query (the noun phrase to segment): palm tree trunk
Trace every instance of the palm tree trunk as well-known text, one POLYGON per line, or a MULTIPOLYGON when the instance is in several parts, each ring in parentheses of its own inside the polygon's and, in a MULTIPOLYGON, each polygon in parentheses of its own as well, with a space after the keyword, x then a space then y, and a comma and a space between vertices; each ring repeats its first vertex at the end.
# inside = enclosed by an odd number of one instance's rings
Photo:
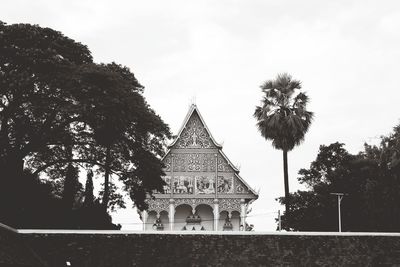
POLYGON ((102 203, 103 207, 103 208, 107 213, 107 209, 109 200, 109 179, 110 173, 111 155, 111 149, 109 145, 106 149, 105 169, 104 191, 102 203))
POLYGON ((283 155, 284 179, 285 198, 285 206, 286 214, 289 210, 289 206, 288 202, 289 194, 289 185, 288 168, 288 161, 287 150, 283 150, 283 155))

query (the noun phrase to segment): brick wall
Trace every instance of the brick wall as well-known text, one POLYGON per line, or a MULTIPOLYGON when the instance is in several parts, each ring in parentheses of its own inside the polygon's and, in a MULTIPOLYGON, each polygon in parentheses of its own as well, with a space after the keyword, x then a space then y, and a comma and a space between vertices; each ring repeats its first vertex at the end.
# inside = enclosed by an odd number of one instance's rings
POLYGON ((66 261, 70 262, 72 266, 215 266, 336 266, 387 266, 400 265, 400 235, 345 235, 341 236, 331 235, 268 235, 247 234, 243 235, 235 234, 224 235, 210 234, 205 235, 195 234, 117 234, 31 233, 26 233, 21 236, 29 246, 50 266, 66 266, 66 261))

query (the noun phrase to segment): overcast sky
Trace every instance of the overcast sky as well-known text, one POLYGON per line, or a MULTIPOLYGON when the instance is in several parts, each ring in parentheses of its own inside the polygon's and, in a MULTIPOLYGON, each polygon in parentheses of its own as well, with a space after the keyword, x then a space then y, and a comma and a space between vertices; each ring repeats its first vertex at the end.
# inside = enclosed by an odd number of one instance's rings
MULTIPOLYGON (((253 210, 248 219, 260 231, 273 231, 276 227, 274 220, 278 209, 282 209, 274 199, 284 194, 283 185, 282 153, 273 149, 258 133, 252 115, 262 96, 259 86, 265 80, 274 78, 277 73, 287 72, 302 81, 303 87, 312 100, 308 108, 315 113, 315 119, 304 143, 289 154, 289 171, 291 192, 301 188, 297 182, 297 173, 300 168, 307 168, 316 155, 320 144, 328 144, 338 141, 345 143, 348 150, 355 153, 361 150, 364 142, 377 143, 380 135, 388 134, 400 119, 399 99, 400 43, 400 1, 321 1, 255 1, 207 1, 203 0, 193 1, 107 1, 1 0, 0 19, 7 23, 31 23, 61 31, 67 36, 88 46, 97 62, 109 63, 113 61, 128 66, 145 87, 145 96, 150 104, 176 134, 187 112, 191 102, 195 101, 214 138, 223 145, 223 150, 230 160, 240 167, 240 174, 254 189, 259 190, 260 198, 252 204, 253 210)), ((131 223, 124 225, 123 229, 140 229, 138 216, 130 209, 114 216, 116 222, 131 223)))

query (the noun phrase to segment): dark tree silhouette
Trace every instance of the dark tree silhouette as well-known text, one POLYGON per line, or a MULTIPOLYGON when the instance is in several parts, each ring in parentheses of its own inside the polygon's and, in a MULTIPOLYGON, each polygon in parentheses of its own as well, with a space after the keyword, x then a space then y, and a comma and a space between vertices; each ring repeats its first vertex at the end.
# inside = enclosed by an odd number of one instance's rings
POLYGON ((73 163, 69 163, 66 169, 66 173, 64 181, 63 192, 63 196, 62 200, 66 211, 72 211, 76 198, 78 192, 81 186, 78 179, 78 169, 71 164, 73 163))
POLYGON ((89 169, 87 173, 87 177, 85 186, 84 201, 84 207, 89 207, 93 206, 94 202, 94 196, 93 192, 94 188, 93 183, 93 171, 89 169))
MULTIPOLYGON (((291 75, 284 73, 279 75, 273 80, 268 80, 261 85, 264 96, 261 102, 261 106, 257 106, 254 115, 257 121, 257 126, 262 136, 267 140, 271 140, 273 147, 283 151, 284 182, 285 196, 289 197, 288 157, 287 156, 288 152, 292 150, 295 146, 300 144, 304 139, 305 135, 309 128, 313 117, 313 112, 307 111, 306 106, 309 100, 308 96, 304 92, 300 92, 301 86, 300 81, 293 79, 291 75)), ((286 212, 289 211, 288 203, 285 203, 286 212)))
MULTIPOLYGON (((88 48, 51 29, 27 24, 6 25, 0 21, 0 204, 0 220, 9 215, 1 212, 6 199, 23 183, 23 174, 26 169, 34 176, 40 177, 44 173, 54 180, 62 180, 70 166, 77 167, 79 163, 97 168, 105 174, 103 210, 107 210, 109 195, 109 181, 111 175, 119 178, 135 203, 141 209, 145 207, 145 195, 155 190, 161 190, 163 183, 161 177, 163 173, 160 158, 164 152, 165 142, 170 136, 169 128, 150 107, 143 96, 143 88, 129 69, 115 63, 107 64, 94 64, 88 48)), ((66 178, 65 183, 70 183, 66 178)))
POLYGON ((398 204, 400 200, 399 192, 400 188, 400 125, 398 125, 390 135, 382 137, 379 147, 366 144, 364 150, 356 155, 350 154, 341 143, 334 143, 328 146, 322 145, 317 156, 308 169, 300 169, 298 181, 310 189, 306 191, 298 191, 280 199, 281 203, 290 203, 291 212, 284 215, 283 228, 301 231, 338 231, 338 220, 337 199, 329 193, 337 192, 346 193, 341 203, 342 219, 342 231, 394 232, 400 232, 400 209, 398 204))

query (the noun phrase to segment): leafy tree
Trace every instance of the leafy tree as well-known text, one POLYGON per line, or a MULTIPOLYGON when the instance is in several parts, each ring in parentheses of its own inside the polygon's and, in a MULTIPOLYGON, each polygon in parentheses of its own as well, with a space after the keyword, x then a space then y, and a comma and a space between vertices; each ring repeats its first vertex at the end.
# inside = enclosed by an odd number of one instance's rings
POLYGON ((11 179, 22 174, 24 163, 24 159, 31 154, 47 146, 58 144, 66 139, 69 124, 76 120, 71 111, 74 109, 74 91, 70 82, 78 65, 90 63, 92 59, 89 50, 84 46, 50 29, 36 26, 21 24, 7 26, 1 22, 0 27, 0 86, 1 98, 0 111, 1 127, 0 131, 1 153, 1 169, 7 173, 6 177, 11 179))
POLYGON ((342 231, 371 231, 396 232, 400 231, 400 208, 398 204, 400 200, 400 170, 399 166, 400 128, 398 124, 390 135, 382 137, 379 147, 365 144, 364 150, 356 155, 352 155, 344 149, 344 144, 334 143, 328 146, 321 145, 316 160, 312 162, 309 169, 303 169, 299 171, 300 176, 298 179, 300 183, 304 184, 308 187, 309 191, 298 191, 289 195, 289 197, 280 198, 281 203, 291 203, 291 212, 284 215, 282 222, 285 229, 304 231, 337 231, 338 227, 337 201, 336 197, 331 195, 332 192, 341 192, 346 194, 341 202, 342 220, 342 231))
MULTIPOLYGON (((124 197, 118 189, 120 188, 112 181, 110 181, 109 184, 109 194, 108 192, 109 197, 109 201, 108 205, 110 210, 112 211, 116 211, 119 208, 126 208, 125 204, 124 197)), ((105 190, 100 190, 99 194, 99 198, 104 199, 105 190)), ((104 188, 105 188, 104 184, 103 187, 104 188)))
POLYGON ((302 169, 299 171, 300 177, 298 178, 299 182, 306 185, 311 191, 298 191, 289 195, 288 197, 281 198, 281 203, 288 204, 291 206, 291 212, 282 216, 282 227, 289 230, 314 231, 317 229, 320 231, 334 231, 337 227, 337 215, 336 198, 329 194, 332 192, 343 192, 343 186, 340 185, 340 181, 343 180, 343 176, 347 177, 347 174, 350 167, 350 161, 354 158, 343 147, 342 143, 334 143, 328 146, 321 145, 316 160, 312 162, 309 169, 302 169))
MULTIPOLYGON (((129 69, 115 63, 109 64, 94 64, 88 48, 51 29, 27 24, 7 25, 0 21, 0 146, 1 200, 7 199, 21 185, 24 170, 28 170, 33 176, 46 177, 61 182, 65 176, 65 171, 78 168, 82 164, 97 168, 104 173, 104 184, 103 211, 107 210, 110 191, 109 179, 112 174, 122 180, 133 201, 141 209, 145 207, 144 199, 147 193, 162 189, 162 165, 160 158, 164 152, 164 142, 170 135, 169 128, 150 107, 143 96, 143 88, 129 69)), ((65 186, 58 194, 70 195, 72 191, 65 186)), ((0 213, 3 218, 9 216, 2 212, 4 201, 0 201, 0 213)), ((65 178, 65 185, 72 183, 65 178)))
MULTIPOLYGON (((257 121, 257 126, 262 136, 267 140, 271 140, 273 147, 283 151, 284 182, 285 192, 285 197, 289 197, 288 157, 287 159, 287 153, 304 140, 305 135, 309 128, 313 117, 313 112, 307 111, 306 106, 309 100, 308 96, 303 92, 300 91, 301 87, 301 82, 292 78, 288 73, 278 74, 274 80, 268 80, 261 85, 261 89, 264 94, 262 101, 261 106, 257 106, 254 115, 257 121)), ((286 212, 290 211, 287 201, 285 205, 286 212)))

